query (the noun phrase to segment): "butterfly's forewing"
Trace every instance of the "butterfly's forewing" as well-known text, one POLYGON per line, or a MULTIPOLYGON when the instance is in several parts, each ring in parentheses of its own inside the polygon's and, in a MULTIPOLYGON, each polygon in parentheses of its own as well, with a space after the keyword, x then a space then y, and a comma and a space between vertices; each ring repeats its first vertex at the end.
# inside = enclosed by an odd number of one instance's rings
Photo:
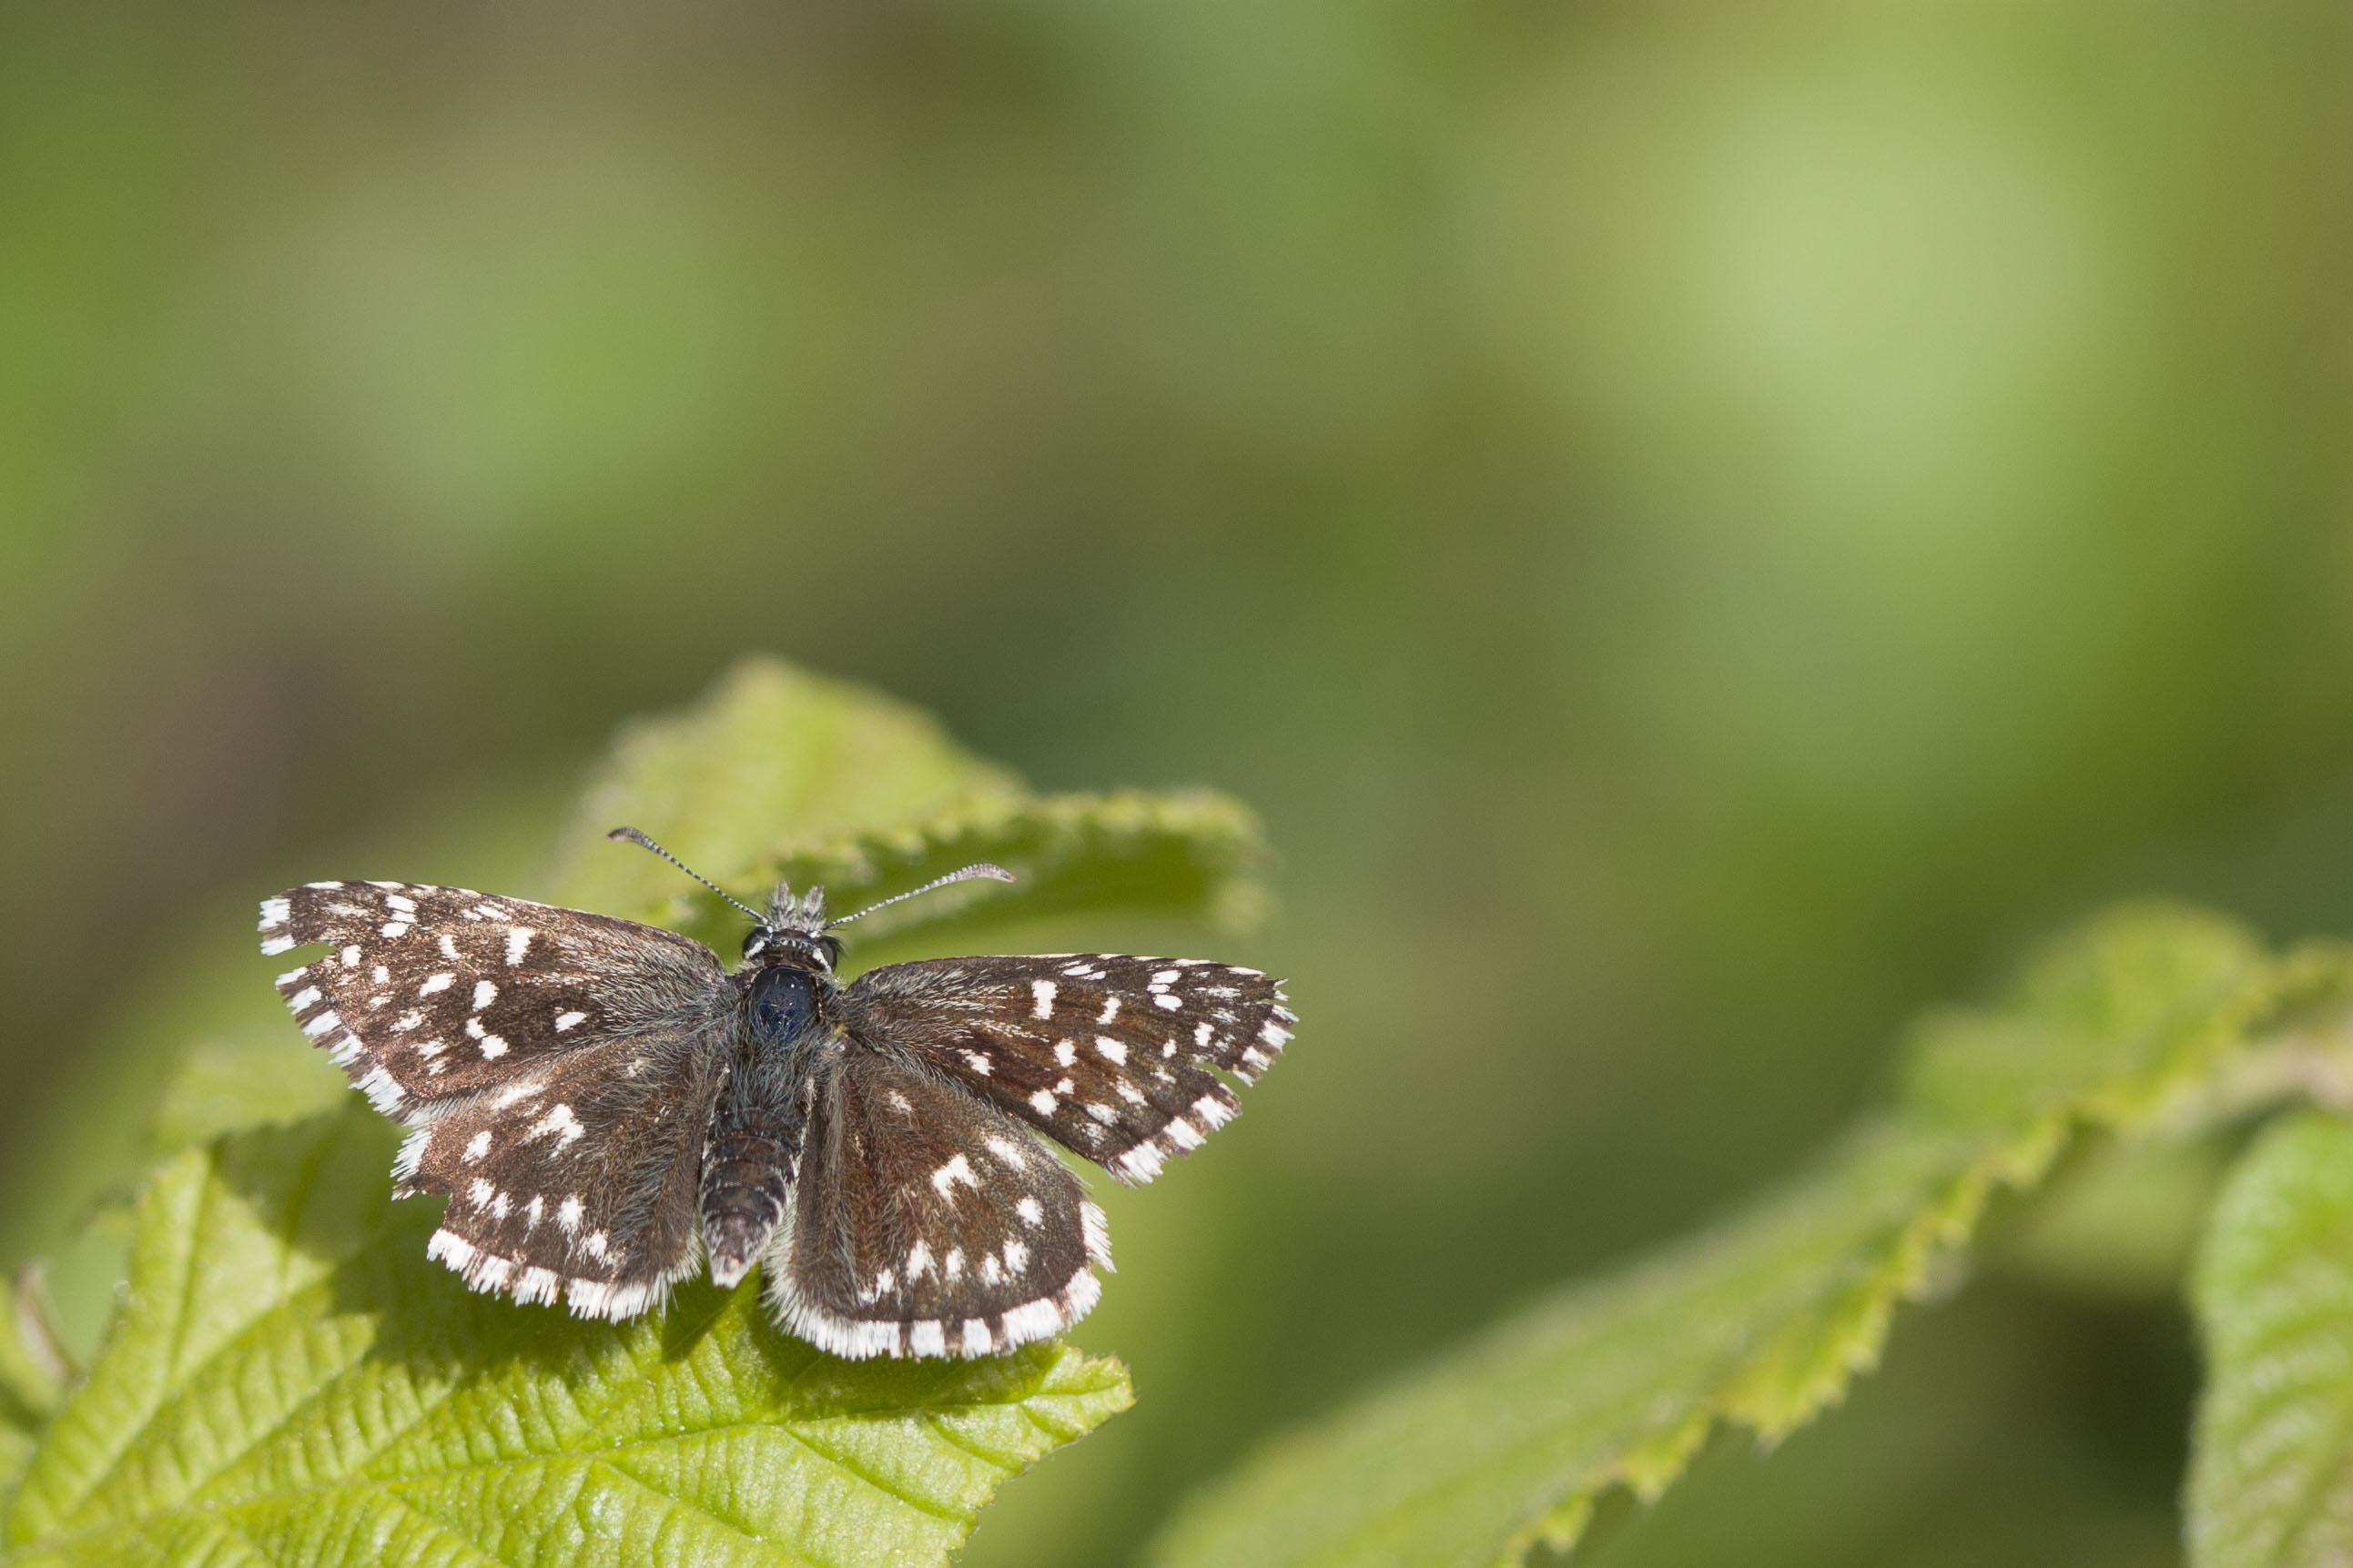
POLYGON ((726 980, 716 955, 700 943, 668 931, 586 912, 453 889, 380 882, 322 882, 292 889, 260 906, 264 952, 323 942, 332 950, 279 976, 278 987, 304 1030, 385 1112, 407 1121, 430 1114, 427 1103, 493 1087, 542 1059, 576 1050, 609 1034, 710 1010, 726 980))
POLYGON ((1232 1091, 1207 1068, 1224 1068, 1250 1082, 1280 1054, 1294 1022, 1277 983, 1256 971, 1198 961, 1096 954, 979 957, 900 963, 870 970, 847 988, 840 1012, 851 1037, 894 1044, 1130 1183, 1149 1182, 1167 1157, 1187 1152, 1240 1110, 1232 1091))
POLYGON ((447 1194, 451 1201, 429 1250, 479 1289, 568 1304, 580 1314, 620 1318, 646 1309, 697 1261, 695 1188, 712 1108, 732 1047, 735 988, 710 949, 672 932, 593 914, 460 889, 378 882, 311 883, 262 903, 265 952, 324 942, 331 950, 279 977, 278 987, 308 1034, 381 1109, 413 1128, 396 1167, 401 1194, 447 1194))
POLYGON ((810 1081, 807 1129, 788 1215, 763 1262, 772 1307, 786 1330, 841 1357, 983 1355, 1050 1336, 1083 1316, 1100 1293, 1091 1265, 1110 1263, 1103 1217, 1069 1171, 1028 1131, 989 1104, 884 1051, 853 1047, 820 1065, 810 1081))

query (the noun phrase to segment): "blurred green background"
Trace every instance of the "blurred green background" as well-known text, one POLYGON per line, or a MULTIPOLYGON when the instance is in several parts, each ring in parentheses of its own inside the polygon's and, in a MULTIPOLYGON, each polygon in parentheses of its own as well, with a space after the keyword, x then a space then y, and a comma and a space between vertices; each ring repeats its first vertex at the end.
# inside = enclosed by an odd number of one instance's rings
MULTIPOLYGON (((2306 2, 1556 5, 1375 0, 830 0, 771 7, 694 0, 665 6, 0 4, 0 1263, 56 1245, 71 1206, 53 1173, 83 1119, 148 1095, 183 998, 244 975, 253 896, 313 875, 512 880, 617 720, 688 699, 741 650, 767 649, 928 704, 966 742, 1053 788, 1208 782, 1256 804, 1282 854, 1281 918, 1218 954, 1290 973, 1303 1035, 1235 1128, 1148 1193, 1113 1197, 1122 1272, 1078 1340, 1130 1360, 1141 1405, 1009 1490, 965 1556, 974 1565, 1119 1563, 1180 1495, 1263 1436, 1558 1279, 1623 1258, 1789 1167, 1870 1095, 1907 1013, 1987 983, 2033 933, 2121 891, 2211 899, 2281 933, 2353 929, 2353 529, 2348 529, 2353 56, 2342 7, 2306 2)), ((2170 1300, 2000 1278, 1899 1328, 1885 1373, 1766 1464, 1727 1441, 1656 1514, 1617 1510, 1594 1560, 1631 1563, 2167 1563, 2194 1353, 2170 1300)))

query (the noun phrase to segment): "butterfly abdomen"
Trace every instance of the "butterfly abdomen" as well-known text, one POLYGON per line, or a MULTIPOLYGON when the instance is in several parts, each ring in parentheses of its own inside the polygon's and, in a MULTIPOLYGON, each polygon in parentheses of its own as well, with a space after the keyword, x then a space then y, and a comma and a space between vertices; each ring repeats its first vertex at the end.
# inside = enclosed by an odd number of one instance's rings
POLYGON ((702 1220, 712 1278, 723 1287, 733 1287, 766 1246, 784 1217, 790 1175, 797 1156, 797 1131, 764 1118, 731 1127, 723 1116, 706 1149, 701 1199, 702 1220))
POLYGON ((723 1287, 733 1287, 761 1254, 783 1220, 802 1139, 801 1074, 796 1070, 796 1053, 818 1016, 818 977, 790 964, 773 964, 757 973, 744 992, 744 1024, 733 1070, 720 1100, 705 1151, 701 1193, 701 1212, 711 1275, 723 1287))

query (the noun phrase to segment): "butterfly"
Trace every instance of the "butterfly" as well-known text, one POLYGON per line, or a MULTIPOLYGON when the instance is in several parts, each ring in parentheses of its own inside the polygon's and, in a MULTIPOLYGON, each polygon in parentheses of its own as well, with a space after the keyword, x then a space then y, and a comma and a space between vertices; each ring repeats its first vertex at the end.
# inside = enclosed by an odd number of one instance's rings
MULTIPOLYGON (((1221 1071, 1250 1083, 1280 1055, 1297 1021, 1278 983, 1256 971, 1198 960, 1093 954, 949 958, 879 966, 843 984, 837 928, 899 899, 828 921, 822 889, 777 887, 765 912, 737 902, 633 827, 607 835, 650 848, 754 918, 738 969, 688 936, 621 919, 462 889, 385 881, 309 883, 261 902, 264 953, 323 943, 328 950, 275 982, 301 1026, 380 1110, 410 1129, 394 1165, 395 1197, 444 1194, 449 1202, 427 1250, 476 1289, 619 1321, 660 1306, 673 1285, 702 1271, 732 1289, 758 1263, 766 1303, 781 1328, 839 1357, 972 1357, 998 1353, 1065 1330, 1092 1308, 1112 1259, 1103 1214, 1039 1135, 1138 1185, 1240 1110, 1221 1071)), ((1009 871, 983 863, 898 897, 1009 871)))

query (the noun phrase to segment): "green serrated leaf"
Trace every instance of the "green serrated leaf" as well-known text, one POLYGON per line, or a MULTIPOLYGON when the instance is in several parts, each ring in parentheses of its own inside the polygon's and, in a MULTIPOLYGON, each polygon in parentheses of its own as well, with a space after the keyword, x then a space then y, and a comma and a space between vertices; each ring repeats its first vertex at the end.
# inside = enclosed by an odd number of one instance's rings
POLYGON ((868 836, 904 834, 989 800, 1017 796, 1018 779, 958 748, 930 716, 870 689, 814 676, 771 658, 743 660, 689 710, 626 726, 563 835, 544 896, 555 901, 665 924, 687 911, 679 873, 641 851, 607 843, 606 830, 625 824, 640 827, 690 864, 756 904, 767 895, 755 870, 797 853, 868 836))
POLYGON ((821 679, 766 658, 743 662, 691 710, 626 730, 567 830, 548 899, 666 924, 731 951, 744 918, 654 858, 603 839, 610 826, 636 825, 745 902, 760 908, 777 881, 827 886, 843 912, 977 860, 996 861, 1017 873, 1017 884, 967 883, 881 912, 855 929, 861 945, 922 926, 928 940, 944 941, 1015 921, 1075 913, 1164 916, 1244 925, 1261 910, 1264 848, 1256 817, 1232 799, 1207 791, 1032 796, 1010 773, 964 752, 925 715, 863 689, 821 679))
POLYGON ((183 1051, 149 1121, 149 1142, 157 1153, 169 1153, 207 1142, 225 1132, 246 1128, 299 1121, 340 1107, 351 1093, 349 1079, 307 1040, 272 1017, 267 1026, 199 1042, 183 1051))
MULTIPOLYGON (((1363 1403, 1275 1444, 1180 1513, 1152 1554, 1162 1568, 1487 1564, 1517 1561, 1540 1539, 1566 1550, 1613 1484, 1651 1499, 1671 1483, 1715 1422, 1738 1422, 1769 1442, 1810 1417, 1878 1358, 1894 1306, 1947 1282, 1992 1191, 2039 1182, 2077 1127, 2131 1132, 2176 1114, 2258 1030, 2282 1019, 2281 969, 2236 925, 2179 910, 2130 909, 2055 945, 1995 1007, 1932 1017, 1911 1045, 1899 1103, 1868 1121, 1812 1172, 1724 1224, 1616 1277, 1565 1289, 1363 1403)), ((2298 999, 2316 994, 2309 968, 2296 971, 2298 999)))
POLYGON ((2270 1127, 2232 1169, 2214 1210, 2193 1276, 2192 1295, 2207 1352, 2208 1380, 2197 1412, 2187 1498, 2187 1539, 2192 1568, 2316 1568, 2353 1559, 2353 1130, 2338 1116, 2308 1111, 2270 1127))
POLYGON ((6 1515, 5 1564, 713 1563, 944 1563, 998 1483, 1131 1403, 1119 1365, 1055 1344, 977 1363, 843 1363, 775 1331, 754 1289, 684 1289, 667 1312, 617 1327, 475 1295, 422 1256, 432 1205, 387 1203, 391 1130, 359 1108, 294 1126, 245 1131, 168 1160, 142 1193, 129 1292, 96 1364, 42 1434, 6 1515))

